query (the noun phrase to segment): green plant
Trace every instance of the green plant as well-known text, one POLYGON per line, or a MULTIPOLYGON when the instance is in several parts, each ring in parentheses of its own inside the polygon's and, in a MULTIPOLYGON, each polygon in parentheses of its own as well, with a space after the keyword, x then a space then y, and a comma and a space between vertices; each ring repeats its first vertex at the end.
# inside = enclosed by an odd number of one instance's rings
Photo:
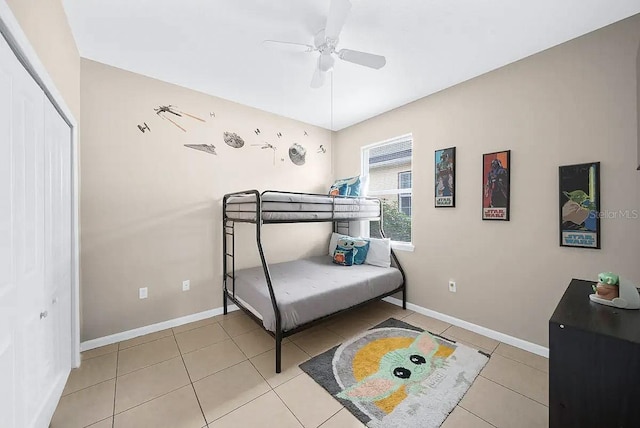
MULTIPOLYGON (((383 220, 384 230, 386 237, 390 238, 394 241, 411 242, 411 217, 398 210, 398 203, 395 201, 390 201, 382 200, 383 214, 383 220)), ((370 228, 370 236, 380 238, 378 222, 372 222, 370 228)))

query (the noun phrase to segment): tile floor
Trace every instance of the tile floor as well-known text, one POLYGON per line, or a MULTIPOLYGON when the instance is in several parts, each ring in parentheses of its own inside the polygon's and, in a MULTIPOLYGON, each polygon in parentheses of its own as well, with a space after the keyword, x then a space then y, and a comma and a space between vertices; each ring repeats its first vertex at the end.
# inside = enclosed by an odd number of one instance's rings
POLYGON ((384 302, 378 302, 287 338, 283 346, 283 371, 279 375, 274 372, 274 340, 245 315, 238 311, 85 352, 82 356, 82 367, 72 372, 51 424, 52 428, 90 427, 95 428, 209 428, 262 427, 347 428, 364 426, 326 392, 298 368, 298 364, 335 345, 352 335, 391 317, 399 319, 492 354, 491 359, 459 404, 444 423, 443 428, 513 427, 517 428, 546 427, 548 419, 548 363, 546 359, 449 324, 408 311, 384 302))

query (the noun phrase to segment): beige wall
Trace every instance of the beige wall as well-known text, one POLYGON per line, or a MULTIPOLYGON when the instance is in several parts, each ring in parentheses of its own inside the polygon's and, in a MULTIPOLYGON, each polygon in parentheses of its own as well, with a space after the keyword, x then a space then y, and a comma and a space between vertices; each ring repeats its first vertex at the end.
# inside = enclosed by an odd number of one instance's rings
POLYGON ((78 122, 80 121, 80 58, 61 0, 6 0, 35 50, 78 122))
MULTIPOLYGON (((222 243, 221 198, 225 193, 249 189, 280 189, 326 193, 331 183, 331 132, 312 126, 87 60, 82 59, 83 148, 81 156, 82 173, 82 301, 83 309, 82 340, 87 340, 223 306, 221 288, 222 243), (204 124, 190 118, 175 118, 189 130, 185 133, 155 114, 153 108, 161 104, 173 104, 208 121, 204 124), (307 163, 298 167, 288 160, 288 148, 294 141, 307 147, 307 163), (236 132, 246 140, 244 148, 234 149, 223 143, 223 131, 236 132), (182 144, 215 144, 218 156, 186 148, 182 144), (278 147, 278 162, 273 166, 272 151, 250 146, 268 141, 278 147), (149 287, 149 299, 138 300, 138 287, 149 287), (151 132, 141 133, 135 125, 144 122, 150 126, 151 132), (191 291, 181 292, 182 280, 191 280, 191 291), (320 143, 329 148, 327 154, 316 153, 320 143), (257 127, 261 130, 260 138, 253 132, 257 127)), ((330 230, 330 224, 267 225, 264 230, 265 252, 269 261, 276 262, 325 252, 330 230)), ((258 264, 254 227, 241 224, 237 244, 237 267, 258 264)))
POLYGON ((637 162, 638 166, 638 170, 640 170, 640 46, 639 44, 636 60, 636 69, 637 99, 637 104, 638 122, 637 120, 638 126, 638 147, 637 151, 638 151, 637 155, 638 159, 637 162))
POLYGON ((409 302, 542 345, 548 344, 547 321, 572 277, 592 279, 601 271, 615 271, 640 282, 640 219, 602 219, 602 250, 559 248, 558 240, 558 165, 601 160, 602 208, 611 211, 640 209, 640 174, 636 170, 637 123, 636 104, 636 56, 640 39, 640 15, 624 21, 338 132, 334 145, 334 168, 337 176, 349 176, 358 172, 361 146, 412 132, 414 137, 413 210, 413 232, 415 252, 398 254, 407 272, 409 302), (482 153, 512 149, 512 210, 510 222, 485 222, 481 221, 482 153), (434 150, 457 146, 457 207, 452 209, 433 208, 434 150), (456 294, 448 292, 446 282, 454 278, 459 286, 456 294))

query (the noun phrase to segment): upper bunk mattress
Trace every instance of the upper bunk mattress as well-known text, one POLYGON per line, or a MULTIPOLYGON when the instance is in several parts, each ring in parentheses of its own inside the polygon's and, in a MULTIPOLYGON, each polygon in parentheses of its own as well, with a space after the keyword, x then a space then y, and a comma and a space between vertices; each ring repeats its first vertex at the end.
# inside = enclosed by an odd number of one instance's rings
MULTIPOLYGON (((337 197, 320 195, 268 192, 262 195, 262 221, 293 221, 316 220, 345 220, 372 219, 380 216, 380 205, 378 200, 352 197, 337 197)), ((255 195, 229 197, 227 201, 227 217, 232 220, 243 220, 256 221, 256 210, 255 195)))
MULTIPOLYGON (((269 265, 273 288, 281 315, 282 330, 286 331, 326 315, 342 310, 392 291, 402 285, 402 275, 396 267, 386 268, 368 265, 341 266, 333 263, 331 256, 319 256, 294 261, 269 265)), ((261 317, 265 328, 275 332, 275 317, 263 269, 258 267, 236 271, 235 288, 235 295, 261 317)), ((231 290, 230 283, 227 288, 231 290)))

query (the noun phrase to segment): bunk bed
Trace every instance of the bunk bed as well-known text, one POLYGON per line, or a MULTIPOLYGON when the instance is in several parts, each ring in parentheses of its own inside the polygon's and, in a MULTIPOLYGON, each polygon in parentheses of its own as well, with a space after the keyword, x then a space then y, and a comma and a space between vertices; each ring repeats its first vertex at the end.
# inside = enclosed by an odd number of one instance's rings
POLYGON ((406 307, 406 295, 405 274, 392 249, 390 254, 391 264, 389 268, 367 265, 355 265, 347 268, 334 264, 328 255, 269 265, 262 248, 261 231, 263 225, 312 222, 333 222, 333 232, 349 235, 349 221, 376 221, 380 225, 379 235, 384 237, 381 201, 375 198, 340 196, 292 192, 248 190, 226 194, 223 199, 223 311, 227 315, 228 301, 232 302, 267 331, 276 340, 276 373, 281 373, 281 345, 283 338, 313 326, 329 318, 379 299, 401 292, 404 310, 406 307), (256 224, 256 243, 262 266, 235 271, 235 223, 245 223, 256 224))

